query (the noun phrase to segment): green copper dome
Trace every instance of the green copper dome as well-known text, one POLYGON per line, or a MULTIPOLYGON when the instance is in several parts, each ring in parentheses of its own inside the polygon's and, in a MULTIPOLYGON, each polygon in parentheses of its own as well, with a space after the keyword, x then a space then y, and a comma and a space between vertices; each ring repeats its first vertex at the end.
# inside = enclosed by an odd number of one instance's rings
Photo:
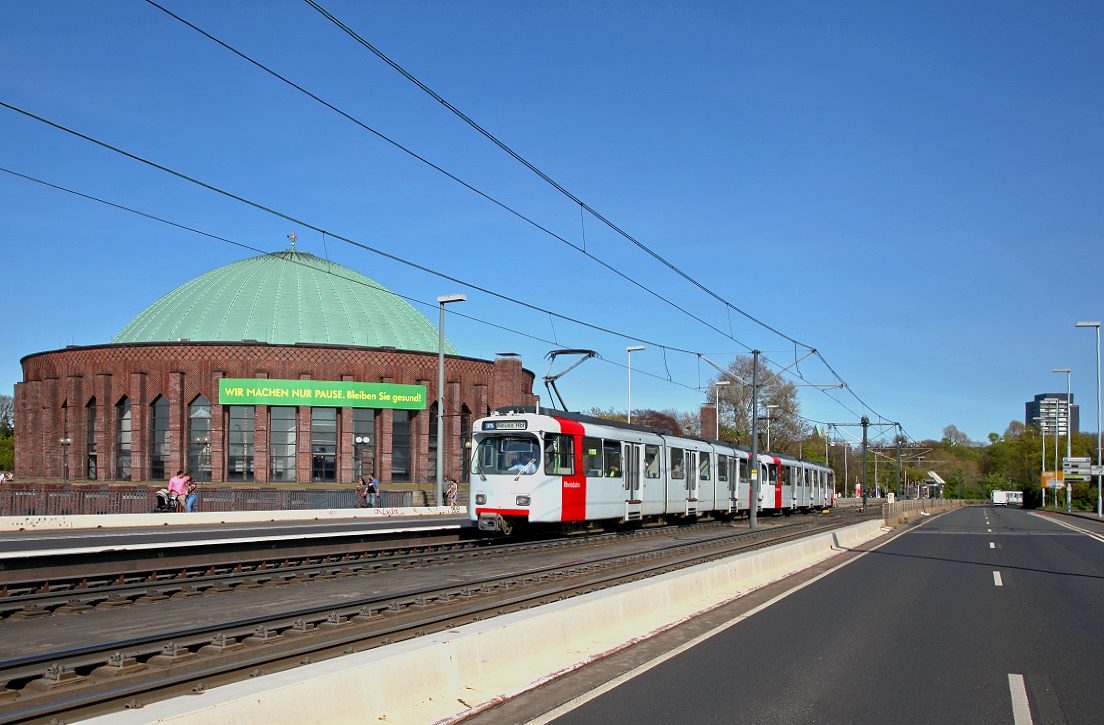
MULTIPOLYGON (((140 313, 112 339, 112 343, 199 341, 233 341, 252 340, 273 344, 312 343, 377 347, 390 346, 403 350, 438 352, 438 329, 408 303, 370 279, 350 269, 306 253, 288 250, 242 260, 217 268, 173 290, 140 313)), ((446 341, 445 353, 458 354, 455 348, 446 341)))

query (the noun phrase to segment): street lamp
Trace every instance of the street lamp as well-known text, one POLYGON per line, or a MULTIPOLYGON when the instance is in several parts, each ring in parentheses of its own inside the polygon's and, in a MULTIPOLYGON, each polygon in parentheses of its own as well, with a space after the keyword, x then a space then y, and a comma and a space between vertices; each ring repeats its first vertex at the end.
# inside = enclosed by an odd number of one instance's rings
MULTIPOLYGON (((1067 462, 1072 456, 1072 435, 1070 402, 1071 392, 1071 369, 1067 368, 1054 368, 1051 372, 1060 373, 1065 373, 1067 378, 1067 397, 1065 401, 1066 414, 1067 452, 1067 462)), ((1072 504, 1072 481, 1065 483, 1067 503, 1067 512, 1071 512, 1072 504)))
POLYGON ((731 381, 727 380, 719 380, 714 383, 715 395, 715 402, 714 406, 715 410, 715 439, 719 440, 719 397, 720 393, 719 388, 722 386, 727 386, 731 384, 731 381))
MULTIPOLYGON (((1100 344, 1100 321, 1084 321, 1076 323, 1076 327, 1096 328, 1096 355, 1097 409, 1097 468, 1101 467, 1101 367, 1100 344)), ((1098 472, 1097 476, 1098 490, 1098 504, 1097 508, 1098 518, 1104 515, 1104 508, 1102 508, 1101 485, 1102 476, 1098 472)))
POLYGON ((68 446, 72 443, 72 439, 68 437, 59 438, 59 442, 62 447, 63 453, 63 481, 67 482, 69 477, 68 475, 69 471, 68 446))
POLYGON ((1046 451, 1045 434, 1047 425, 1043 416, 1037 416, 1032 419, 1038 421, 1041 437, 1041 492, 1042 498, 1041 503, 1041 507, 1045 509, 1045 501, 1046 479, 1045 475, 1046 471, 1045 458, 1046 451))
POLYGON ((439 328, 438 372, 437 429, 436 435, 437 443, 436 468, 436 507, 443 506, 443 468, 444 448, 443 444, 444 432, 444 425, 443 421, 444 411, 444 337, 445 304, 466 301, 466 294, 454 294, 437 297, 440 309, 439 328))
POLYGON ((628 360, 627 371, 627 422, 631 424, 631 356, 632 352, 645 350, 647 346, 639 345, 626 347, 627 356, 628 360))

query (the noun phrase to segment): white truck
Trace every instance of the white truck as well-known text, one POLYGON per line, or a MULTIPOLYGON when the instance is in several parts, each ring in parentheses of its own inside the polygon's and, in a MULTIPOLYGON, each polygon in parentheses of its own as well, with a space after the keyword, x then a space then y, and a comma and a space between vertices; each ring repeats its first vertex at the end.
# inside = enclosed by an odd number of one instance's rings
POLYGON ((1008 506, 1008 494, 1009 492, 1001 490, 993 490, 991 493, 992 502, 994 506, 1008 506))

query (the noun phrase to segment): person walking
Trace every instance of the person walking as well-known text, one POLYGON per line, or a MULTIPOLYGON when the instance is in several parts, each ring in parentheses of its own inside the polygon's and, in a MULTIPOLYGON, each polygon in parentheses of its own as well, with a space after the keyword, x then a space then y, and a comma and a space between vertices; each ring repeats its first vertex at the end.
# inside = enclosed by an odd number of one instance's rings
POLYGON ((187 479, 183 470, 178 470, 176 474, 170 478, 168 488, 175 505, 175 512, 184 512, 186 503, 186 495, 187 479))
POLYGON ((448 506, 457 506, 457 500, 458 484, 455 478, 451 478, 445 492, 445 496, 448 506))
POLYGON ((367 508, 369 504, 368 499, 369 495, 368 490, 369 490, 364 478, 360 477, 354 492, 356 497, 356 508, 367 508))
POLYGON ((379 485, 371 474, 368 477, 367 489, 368 495, 368 505, 373 508, 378 508, 380 504, 380 492, 379 485))
POLYGON ((198 485, 194 478, 191 474, 186 474, 185 497, 185 507, 187 512, 194 512, 194 507, 198 497, 198 485))

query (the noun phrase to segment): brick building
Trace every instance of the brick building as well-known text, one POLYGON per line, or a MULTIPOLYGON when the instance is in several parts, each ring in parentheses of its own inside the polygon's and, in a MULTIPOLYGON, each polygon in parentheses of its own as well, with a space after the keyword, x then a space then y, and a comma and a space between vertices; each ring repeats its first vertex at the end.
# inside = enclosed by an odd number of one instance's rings
MULTIPOLYGON (((37 353, 22 358, 23 380, 15 389, 15 470, 18 477, 135 481, 163 481, 179 469, 188 469, 200 480, 267 483, 350 482, 369 472, 384 482, 435 481, 438 356, 438 329, 404 300, 355 271, 294 249, 235 262, 207 273, 167 294, 133 319, 110 343, 37 353), (325 387, 346 391, 299 401, 265 399, 266 405, 230 397, 226 381, 264 381, 265 392, 325 387), (400 408, 379 390, 401 390, 412 403, 400 408)), ((501 406, 534 405, 533 376, 514 356, 489 361, 462 356, 446 341, 444 405, 444 472, 465 481, 472 421, 501 406)))

